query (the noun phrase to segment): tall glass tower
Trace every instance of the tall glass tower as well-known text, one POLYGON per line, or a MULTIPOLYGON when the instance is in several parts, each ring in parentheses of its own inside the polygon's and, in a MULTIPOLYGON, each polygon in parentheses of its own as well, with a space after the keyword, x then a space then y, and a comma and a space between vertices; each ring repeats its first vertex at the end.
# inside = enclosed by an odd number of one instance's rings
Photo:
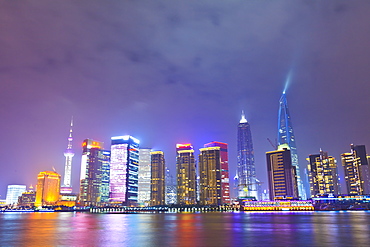
POLYGON ((292 165, 296 167, 296 172, 298 188, 298 192, 301 199, 307 199, 305 189, 300 176, 300 169, 298 161, 298 157, 294 133, 291 120, 287 103, 286 95, 284 90, 279 102, 280 104, 279 108, 278 121, 278 145, 287 144, 289 146, 291 153, 292 165))
POLYGON ((238 131, 237 136, 238 144, 237 142, 238 154, 238 164, 237 168, 238 186, 238 197, 254 197, 258 200, 258 182, 256 181, 256 177, 254 157, 254 152, 251 131, 250 126, 248 122, 245 117, 244 112, 242 112, 241 120, 238 125, 238 131))

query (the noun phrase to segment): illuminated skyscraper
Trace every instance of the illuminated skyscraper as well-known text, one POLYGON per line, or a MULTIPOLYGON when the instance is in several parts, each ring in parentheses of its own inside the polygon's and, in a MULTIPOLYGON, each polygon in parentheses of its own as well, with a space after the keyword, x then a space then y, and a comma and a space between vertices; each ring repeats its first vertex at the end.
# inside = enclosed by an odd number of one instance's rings
POLYGON ((296 172, 298 188, 299 195, 302 199, 306 199, 306 192, 300 176, 300 167, 298 161, 298 157, 296 145, 295 141, 295 137, 293 129, 290 115, 287 103, 286 95, 284 90, 279 102, 280 104, 278 118, 278 145, 287 144, 289 145, 290 150, 292 157, 292 165, 296 168, 296 172))
POLYGON ((6 204, 17 204, 18 202, 18 198, 23 195, 21 194, 26 191, 26 185, 8 185, 7 190, 6 200, 6 204))
POLYGON ((138 183, 138 203, 148 206, 151 199, 151 153, 150 155, 151 149, 149 148, 140 148, 139 151, 139 162, 138 183))
POLYGON ((330 194, 336 195, 340 194, 340 187, 337 170, 337 163, 334 157, 328 156, 328 153, 321 150, 319 154, 311 155, 307 159, 308 163, 309 161, 308 168, 310 185, 311 197, 318 197, 330 194))
POLYGON ((298 197, 297 181, 296 176, 296 167, 292 166, 291 152, 287 144, 283 144, 278 147, 278 150, 269 152, 266 153, 267 162, 267 166, 269 185, 270 200, 281 199, 297 199, 298 197))
POLYGON ((65 158, 66 158, 65 162, 65 166, 64 179, 63 184, 61 190, 62 193, 71 193, 72 191, 71 181, 72 161, 74 154, 72 147, 72 142, 73 140, 72 136, 73 118, 72 118, 70 127, 70 131, 68 140, 68 144, 67 148, 64 153, 65 158))
POLYGON ((110 167, 109 163, 110 161, 110 152, 103 150, 104 143, 90 139, 86 139, 83 143, 83 150, 81 164, 80 189, 80 200, 81 204, 88 206, 92 205, 95 206, 99 206, 103 205, 109 201, 109 189, 110 167))
POLYGON ((253 147, 252 136, 250 126, 248 122, 245 117, 244 112, 242 112, 241 120, 238 125, 238 131, 237 135, 238 141, 237 145, 238 153, 238 164, 237 168, 238 186, 238 197, 242 198, 245 197, 254 197, 258 200, 258 182, 256 181, 256 177, 254 157, 254 151, 253 147))
POLYGON ((137 204, 138 192, 138 180, 139 158, 139 140, 129 135, 123 136, 117 136, 111 138, 111 159, 110 168, 111 166, 110 175, 110 201, 121 204, 129 206, 137 204))
POLYGON ((40 172, 38 175, 38 181, 36 191, 36 197, 35 206, 37 207, 47 205, 55 205, 55 203, 59 200, 60 190, 60 185, 61 177, 58 173, 50 171, 43 171, 45 172, 40 172))
POLYGON ((222 204, 229 204, 230 202, 230 188, 229 175, 228 154, 228 144, 226 143, 218 142, 214 141, 204 145, 204 147, 220 147, 221 168, 221 186, 222 200, 222 204))
POLYGON ((200 205, 222 205, 221 175, 221 166, 220 147, 207 147, 200 149, 199 160, 199 175, 200 179, 199 183, 200 195, 200 205))
POLYGON ((165 164, 164 153, 161 151, 150 152, 151 158, 151 196, 150 205, 153 206, 160 205, 164 205, 165 203, 165 194, 166 190, 165 181, 165 164))
POLYGON ((347 188, 347 193, 354 195, 370 195, 370 178, 368 161, 366 151, 365 145, 355 145, 351 144, 351 153, 345 153, 341 154, 342 164, 344 168, 345 173, 345 177, 347 188))
POLYGON ((191 205, 196 204, 197 193, 196 188, 197 188, 196 173, 196 168, 193 147, 189 144, 177 144, 176 148, 177 152, 177 162, 176 166, 177 170, 177 203, 183 205, 191 205))

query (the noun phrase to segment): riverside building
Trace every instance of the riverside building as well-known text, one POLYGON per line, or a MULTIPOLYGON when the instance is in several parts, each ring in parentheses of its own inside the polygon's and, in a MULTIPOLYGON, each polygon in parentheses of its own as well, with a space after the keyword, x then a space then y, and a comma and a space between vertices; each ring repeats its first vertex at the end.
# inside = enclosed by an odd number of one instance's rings
POLYGON ((151 157, 151 192, 150 205, 153 206, 161 205, 165 205, 165 194, 166 190, 165 181, 165 174, 166 168, 165 164, 164 153, 161 151, 155 151, 150 153, 151 157))

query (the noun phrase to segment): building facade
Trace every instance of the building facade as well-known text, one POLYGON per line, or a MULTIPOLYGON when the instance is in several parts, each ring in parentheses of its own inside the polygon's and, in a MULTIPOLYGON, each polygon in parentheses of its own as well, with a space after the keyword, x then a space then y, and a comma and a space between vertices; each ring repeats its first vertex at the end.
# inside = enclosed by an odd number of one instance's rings
POLYGON ((165 181, 166 187, 165 200, 165 204, 168 205, 177 204, 177 181, 175 177, 171 174, 169 169, 167 167, 166 169, 165 181))
MULTIPOLYGON (((296 168, 296 172, 298 188, 300 198, 305 200, 307 197, 305 187, 302 181, 301 176, 301 169, 298 160, 298 156, 293 128, 291 119, 288 107, 286 95, 284 91, 279 101, 278 126, 278 145, 287 144, 289 145, 290 150, 292 158, 292 165, 296 168)), ((303 168, 302 171, 303 174, 303 168)))
POLYGON ((254 151, 250 126, 248 122, 245 117, 244 112, 242 112, 241 120, 238 125, 237 142, 237 149, 238 153, 237 162, 238 160, 237 168, 238 190, 238 198, 249 197, 254 197, 258 200, 258 188, 259 184, 256 180, 256 176, 254 156, 254 151))
POLYGON ((58 202, 60 194, 61 177, 58 173, 51 171, 43 171, 45 172, 40 172, 38 175, 38 180, 36 190, 36 197, 35 206, 38 207, 48 205, 54 205, 58 202))
POLYGON ((199 189, 200 199, 199 203, 202 205, 222 205, 222 186, 221 179, 222 175, 221 168, 221 160, 220 147, 206 147, 200 149, 199 160, 198 158, 199 174, 199 189))
POLYGON ((266 153, 269 188, 270 200, 283 199, 298 199, 298 193, 296 173, 296 167, 292 165, 291 153, 287 144, 278 146, 278 150, 269 152, 266 153))
POLYGON ((150 202, 151 198, 151 149, 149 148, 140 148, 139 151, 139 163, 138 184, 138 203, 142 205, 148 206, 150 202))
POLYGON ((228 144, 226 143, 218 142, 214 141, 204 145, 205 149, 207 147, 220 147, 221 170, 221 186, 222 200, 222 204, 230 204, 230 186, 229 173, 228 152, 228 144))
POLYGON ((162 151, 156 151, 150 153, 151 157, 151 194, 150 205, 153 206, 161 205, 165 205, 165 194, 166 190, 165 181, 165 170, 166 170, 164 154, 162 151))
POLYGON ((366 147, 363 145, 355 145, 351 144, 351 153, 345 153, 341 154, 341 158, 345 173, 345 178, 347 190, 347 194, 358 195, 370 195, 370 178, 368 160, 366 152, 366 147))
POLYGON ((10 205, 11 204, 18 204, 18 198, 23 194, 21 193, 26 192, 26 185, 8 185, 7 189, 6 200, 6 204, 10 205))
POLYGON ((319 154, 311 155, 307 158, 308 164, 308 171, 310 187, 311 197, 319 197, 331 194, 334 195, 340 195, 340 185, 338 175, 337 166, 337 162, 334 157, 328 155, 328 153, 321 150, 319 154))
POLYGON ((110 167, 111 165, 110 174, 110 200, 111 202, 128 206, 132 206, 137 205, 138 197, 138 181, 139 159, 139 145, 140 141, 132 136, 127 135, 123 136, 117 136, 111 138, 111 160, 110 167))
POLYGON ((83 143, 83 150, 81 164, 80 189, 80 204, 88 206, 101 206, 109 202, 109 192, 110 170, 110 152, 102 149, 104 148, 104 142, 97 141, 90 139, 86 139, 83 143))
POLYGON ((177 204, 184 205, 192 205, 196 204, 197 200, 197 189, 196 191, 197 186, 196 167, 193 147, 189 144, 177 144, 176 148, 177 154, 177 161, 176 165, 177 173, 177 204))

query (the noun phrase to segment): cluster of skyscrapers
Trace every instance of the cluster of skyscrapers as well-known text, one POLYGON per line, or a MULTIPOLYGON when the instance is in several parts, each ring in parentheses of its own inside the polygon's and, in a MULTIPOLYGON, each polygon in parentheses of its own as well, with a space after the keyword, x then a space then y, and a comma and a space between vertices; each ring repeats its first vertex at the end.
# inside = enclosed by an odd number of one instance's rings
MULTIPOLYGON (((139 140, 130 135, 112 137, 109 149, 105 148, 103 142, 90 139, 83 140, 82 149, 79 196, 73 195, 71 183, 71 171, 74 154, 72 147, 72 133, 73 121, 71 121, 71 127, 68 139, 68 145, 64 154, 66 159, 63 183, 61 185, 61 176, 54 171, 47 171, 39 173, 36 191, 31 190, 27 192, 25 186, 9 185, 7 201, 14 202, 14 198, 21 195, 19 200, 28 206, 34 200, 34 206, 57 205, 64 205, 71 206, 76 205, 76 201, 82 206, 100 206, 111 205, 134 206, 140 205, 151 206, 170 204, 185 205, 193 205, 197 204, 207 206, 232 204, 229 175, 228 144, 214 141, 206 144, 200 148, 197 157, 192 144, 176 144, 176 177, 172 177, 165 163, 165 155, 163 151, 155 151, 148 148, 141 148, 139 140)), ((299 164, 295 139, 285 93, 284 91, 279 101, 278 128, 277 142, 275 150, 266 153, 266 157, 269 191, 269 200, 304 199, 311 197, 324 197, 329 195, 333 196, 341 194, 340 181, 338 174, 337 161, 322 150, 317 154, 309 155, 307 169, 303 169, 299 164)), ((237 199, 262 200, 261 183, 256 174, 251 127, 242 111, 241 119, 237 127, 237 170, 234 183, 237 199)), ((369 165, 370 157, 366 153, 365 145, 351 145, 351 152, 342 154, 341 158, 345 173, 345 178, 348 194, 353 195, 365 195, 370 194, 370 182, 369 165)))

